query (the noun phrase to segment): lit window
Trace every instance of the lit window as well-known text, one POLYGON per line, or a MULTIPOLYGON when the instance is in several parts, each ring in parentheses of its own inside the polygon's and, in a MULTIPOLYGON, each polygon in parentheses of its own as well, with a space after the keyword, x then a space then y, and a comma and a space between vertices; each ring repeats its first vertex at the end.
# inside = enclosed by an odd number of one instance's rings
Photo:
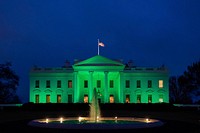
POLYGON ((84 103, 88 103, 88 95, 84 95, 84 103))
POLYGON ((141 95, 137 95, 137 103, 141 103, 141 95))
POLYGON ((159 95, 159 102, 162 103, 163 101, 163 95, 159 95))
POLYGON ((46 103, 50 103, 50 95, 46 95, 46 103))
POLYGON ((110 95, 110 103, 114 103, 114 96, 112 95, 110 95))
POLYGON ((163 98, 159 98, 159 102, 162 103, 163 102, 163 98))
POLYGON ((47 80, 46 83, 46 88, 50 88, 50 80, 47 80))
POLYGON ((101 81, 99 80, 97 80, 97 88, 101 88, 101 81))
POLYGON ((148 80, 148 88, 152 88, 152 80, 148 80))
POLYGON ((110 88, 113 88, 114 86, 114 81, 112 80, 110 80, 110 88))
POLYGON ((39 80, 36 80, 35 83, 35 88, 39 88, 39 80))
POLYGON ((72 80, 68 80, 68 88, 72 88, 72 80))
POLYGON ((130 95, 126 95, 126 103, 130 103, 130 95))
POLYGON ((39 103, 39 95, 35 95, 35 103, 39 103))
POLYGON ((57 95, 57 103, 61 103, 61 95, 57 95))
POLYGON ((137 83, 137 88, 141 88, 141 81, 139 80, 137 80, 136 85, 137 83))
POLYGON ((126 80, 125 82, 125 86, 126 88, 130 88, 130 80, 126 80))
POLYGON ((163 80, 159 80, 159 88, 163 88, 163 80))
POLYGON ((57 83, 57 88, 61 88, 61 80, 58 80, 57 83))
POLYGON ((148 103, 152 103, 152 95, 148 95, 148 103))
POLYGON ((84 88, 88 88, 88 80, 84 80, 84 88))

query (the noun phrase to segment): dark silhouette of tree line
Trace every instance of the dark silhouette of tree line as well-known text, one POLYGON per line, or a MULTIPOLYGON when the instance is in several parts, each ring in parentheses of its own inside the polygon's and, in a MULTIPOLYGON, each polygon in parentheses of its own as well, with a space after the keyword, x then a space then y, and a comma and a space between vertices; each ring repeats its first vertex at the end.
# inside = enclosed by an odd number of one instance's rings
POLYGON ((19 78, 17 74, 15 74, 15 73, 11 68, 12 64, 9 62, 7 62, 3 64, 0 64, 0 104, 11 103, 18 103, 20 102, 19 98, 16 94, 16 91, 19 84, 19 78))
POLYGON ((180 76, 174 76, 170 77, 169 82, 170 96, 170 102, 173 103, 200 103, 200 60, 188 66, 186 71, 180 76))

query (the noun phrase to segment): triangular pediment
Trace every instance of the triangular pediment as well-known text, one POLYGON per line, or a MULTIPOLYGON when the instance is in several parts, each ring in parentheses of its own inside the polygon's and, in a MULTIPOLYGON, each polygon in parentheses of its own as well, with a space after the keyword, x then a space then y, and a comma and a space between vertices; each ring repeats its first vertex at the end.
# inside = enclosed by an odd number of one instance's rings
POLYGON ((63 93, 63 90, 62 89, 58 89, 57 91, 56 89, 56 93, 63 93))
POLYGON ((36 93, 40 93, 42 91, 38 89, 34 89, 33 92, 36 93))
POLYGON ((49 89, 48 89, 43 92, 47 93, 51 93, 53 91, 49 89))
POLYGON ((90 58, 79 62, 74 64, 74 66, 123 66, 125 65, 121 63, 121 62, 113 60, 110 59, 99 55, 95 55, 97 56, 94 56, 90 58))
POLYGON ((142 91, 140 90, 136 90, 135 93, 142 93, 142 91))
POLYGON ((151 89, 150 89, 145 92, 149 93, 151 93, 155 92, 151 89))
POLYGON ((160 89, 156 92, 160 93, 164 93, 166 91, 162 89, 160 89))

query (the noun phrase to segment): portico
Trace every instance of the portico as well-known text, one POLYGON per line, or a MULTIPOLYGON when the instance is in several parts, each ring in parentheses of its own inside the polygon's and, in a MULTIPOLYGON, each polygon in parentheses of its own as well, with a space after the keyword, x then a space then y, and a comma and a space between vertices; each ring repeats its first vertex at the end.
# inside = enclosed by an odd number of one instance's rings
MULTIPOLYGON (((111 95, 115 101, 120 101, 120 97, 119 96, 116 92, 120 91, 120 83, 119 72, 123 70, 125 66, 121 63, 116 61, 110 60, 104 57, 98 55, 83 61, 77 63, 73 65, 73 69, 77 72, 76 80, 74 81, 78 81, 81 83, 74 83, 80 86, 76 86, 81 90, 77 91, 78 92, 82 94, 83 95, 79 97, 83 97, 84 100, 84 96, 88 96, 89 101, 87 102, 91 102, 93 93, 93 89, 95 88, 98 90, 99 96, 99 100, 103 103, 108 103, 111 95)), ((74 97, 78 97, 81 94, 75 94, 74 97)))

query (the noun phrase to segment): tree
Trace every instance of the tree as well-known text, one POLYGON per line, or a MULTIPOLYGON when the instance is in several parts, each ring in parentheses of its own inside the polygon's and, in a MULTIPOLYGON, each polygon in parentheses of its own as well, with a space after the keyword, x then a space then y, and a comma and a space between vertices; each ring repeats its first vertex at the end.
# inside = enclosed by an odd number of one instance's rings
POLYGON ((200 102, 200 61, 197 62, 187 67, 187 69, 184 73, 184 74, 178 77, 170 77, 169 83, 170 93, 170 101, 174 103, 189 103, 200 102))
POLYGON ((184 85, 185 78, 184 80, 183 76, 178 77, 172 76, 172 78, 171 76, 169 80, 170 96, 170 102, 173 103, 191 103, 191 100, 187 89, 184 85))
POLYGON ((185 87, 187 87, 187 88, 190 93, 191 98, 193 102, 199 102, 200 100, 200 59, 199 61, 192 64, 193 65, 188 66, 186 71, 184 72, 183 76, 185 79, 185 87))
POLYGON ((17 87, 19 84, 19 78, 11 68, 12 64, 8 62, 4 64, 0 64, 0 103, 10 103, 14 102, 14 100, 18 99, 18 96, 16 94, 17 87))

